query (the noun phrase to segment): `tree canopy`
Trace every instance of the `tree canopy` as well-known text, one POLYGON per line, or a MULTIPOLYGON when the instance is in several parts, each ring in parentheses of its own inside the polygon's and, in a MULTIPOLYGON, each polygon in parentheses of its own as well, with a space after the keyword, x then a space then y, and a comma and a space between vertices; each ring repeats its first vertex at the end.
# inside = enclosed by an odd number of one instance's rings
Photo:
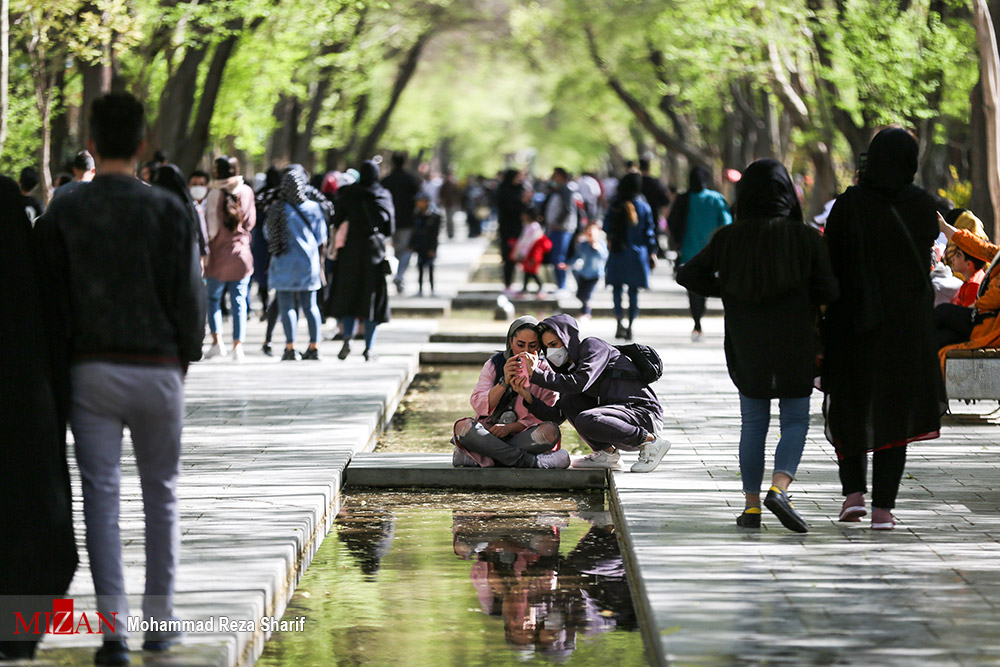
POLYGON ((130 90, 146 103, 149 114, 148 150, 161 149, 186 172, 218 153, 237 154, 251 170, 295 160, 314 170, 341 168, 381 151, 402 148, 422 160, 463 173, 492 172, 511 164, 545 170, 559 163, 573 170, 621 170, 623 160, 648 152, 666 178, 680 184, 687 165, 703 163, 719 175, 764 155, 778 157, 801 177, 814 208, 850 182, 858 156, 878 126, 898 123, 915 131, 922 144, 921 178, 928 187, 947 187, 952 180, 969 180, 975 145, 970 130, 979 66, 969 0, 302 0, 61 0, 9 0, 11 52, 7 135, 0 149, 0 171, 10 174, 31 163, 55 172, 85 143, 88 103, 108 89, 130 90))

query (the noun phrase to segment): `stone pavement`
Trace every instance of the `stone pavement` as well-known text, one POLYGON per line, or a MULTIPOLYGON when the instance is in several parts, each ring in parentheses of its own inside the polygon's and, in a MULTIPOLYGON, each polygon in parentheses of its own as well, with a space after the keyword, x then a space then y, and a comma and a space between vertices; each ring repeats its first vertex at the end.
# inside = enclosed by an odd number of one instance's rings
MULTIPOLYGON (((738 397, 724 367, 720 319, 706 321, 706 340, 691 344, 686 321, 659 320, 642 329, 642 341, 654 343, 665 359, 665 374, 655 387, 665 407, 666 431, 674 445, 657 471, 646 475, 618 472, 612 475, 620 528, 631 548, 632 571, 641 573, 635 585, 646 595, 646 611, 655 620, 661 663, 713 665, 748 664, 963 665, 1000 663, 1000 430, 994 402, 969 406, 953 400, 940 439, 912 445, 896 511, 900 523, 894 532, 871 532, 868 521, 848 525, 836 522, 842 499, 833 453, 824 436, 819 392, 814 392, 811 427, 798 478, 791 488, 794 503, 811 525, 808 535, 790 533, 765 509, 761 531, 740 530, 733 521, 743 508, 737 454, 740 423, 738 397)), ((768 442, 768 471, 778 433, 775 405, 768 442)))
MULTIPOLYGON (((833 454, 823 438, 818 396, 814 399, 812 429, 793 493, 812 530, 806 535, 791 534, 767 513, 759 533, 736 529, 734 519, 742 507, 737 460, 739 421, 737 396, 725 370, 721 318, 707 319, 703 342, 691 343, 689 319, 640 318, 635 327, 637 340, 654 344, 664 357, 667 372, 655 388, 664 403, 672 449, 657 472, 646 475, 618 472, 612 476, 612 493, 642 609, 652 622, 647 639, 660 648, 653 662, 685 664, 1000 664, 1000 471, 993 404, 951 405, 961 416, 948 418, 941 440, 913 445, 897 511, 901 523, 893 533, 871 533, 866 524, 836 524, 840 498, 833 454)), ((326 343, 324 363, 283 364, 260 356, 261 324, 251 324, 245 365, 219 360, 193 366, 189 378, 181 492, 182 560, 178 580, 177 612, 184 618, 278 616, 336 514, 342 470, 354 453, 367 450, 415 370, 419 351, 438 323, 420 319, 399 319, 379 330, 379 362, 365 365, 357 354, 342 364, 333 357, 339 345, 326 343)), ((266 633, 259 631, 191 635, 183 647, 147 664, 251 664, 260 651, 266 633)), ((141 501, 129 445, 125 445, 122 519, 128 592, 136 610, 143 580, 141 501)), ((460 286, 486 244, 481 240, 442 246, 439 285, 460 286)), ((77 637, 47 637, 41 657, 62 664, 91 664, 95 640, 77 637)), ((78 503, 77 507, 82 562, 70 592, 80 608, 93 600, 78 503)), ((583 325, 585 335, 610 336, 614 322, 600 318, 583 325)), ((507 324, 484 319, 472 329, 501 334, 507 324)), ((665 298, 677 304, 684 295, 674 286, 665 298)), ((79 498, 79 483, 74 470, 74 492, 79 498)))
MULTIPOLYGON (((354 453, 373 449, 376 437, 396 407, 417 368, 419 350, 438 325, 434 320, 398 318, 379 329, 375 345, 379 360, 365 364, 356 342, 354 354, 342 363, 334 357, 341 343, 321 344, 322 362, 281 362, 260 353, 264 326, 251 316, 244 364, 235 364, 226 357, 192 365, 186 383, 186 411, 180 487, 181 561, 177 577, 176 613, 183 619, 280 617, 300 577, 329 530, 338 510, 342 472, 354 453)), ((148 656, 138 651, 142 633, 132 639, 133 664, 210 665, 251 665, 262 650, 266 635, 257 624, 254 631, 195 633, 165 656, 148 656)), ((123 443, 121 528, 124 548, 126 586, 133 615, 140 613, 144 581, 143 528, 140 487, 128 435, 123 443)), ((438 269, 439 285, 454 287, 463 283, 485 247, 485 238, 442 245, 438 269)), ((80 565, 69 591, 78 611, 94 610, 93 589, 85 547, 79 477, 71 454, 70 459, 80 565)), ((74 665, 91 665, 98 638, 86 635, 45 636, 38 659, 74 665)), ((279 323, 274 341, 279 357, 283 339, 279 323)), ((305 322, 298 323, 299 341, 305 334, 305 322)), ((228 319, 223 330, 231 336, 228 319)))

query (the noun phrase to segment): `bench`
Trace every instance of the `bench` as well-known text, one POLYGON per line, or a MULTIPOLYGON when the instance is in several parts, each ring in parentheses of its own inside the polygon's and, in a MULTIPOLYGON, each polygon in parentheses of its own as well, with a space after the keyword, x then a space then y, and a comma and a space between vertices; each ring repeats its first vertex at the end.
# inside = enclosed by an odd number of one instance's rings
POLYGON ((1000 400, 1000 349, 992 348, 949 351, 946 356, 945 380, 948 399, 965 400, 1000 400))

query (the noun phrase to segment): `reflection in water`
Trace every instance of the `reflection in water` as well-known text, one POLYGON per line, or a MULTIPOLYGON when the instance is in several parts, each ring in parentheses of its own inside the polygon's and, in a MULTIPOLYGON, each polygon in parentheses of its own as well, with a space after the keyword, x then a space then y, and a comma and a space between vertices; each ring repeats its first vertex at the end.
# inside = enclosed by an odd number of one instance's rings
POLYGON ((274 633, 257 665, 405 665, 409 667, 515 667, 524 663, 628 667, 648 664, 631 602, 623 562, 602 495, 424 492, 350 493, 332 531, 313 558, 284 614, 284 618, 306 617, 305 632, 274 633))
POLYGON ((575 648, 577 635, 592 635, 616 629, 633 630, 637 627, 624 567, 609 512, 596 512, 586 514, 593 526, 567 556, 560 556, 560 529, 569 524, 569 513, 508 515, 474 514, 456 511, 453 516, 453 547, 456 555, 465 560, 474 560, 470 574, 483 612, 502 618, 507 643, 513 648, 558 658, 568 656, 575 648))
POLYGON ((335 520, 338 538, 347 548, 368 580, 373 580, 379 569, 381 559, 388 554, 392 546, 394 531, 394 517, 392 512, 344 506, 335 520))

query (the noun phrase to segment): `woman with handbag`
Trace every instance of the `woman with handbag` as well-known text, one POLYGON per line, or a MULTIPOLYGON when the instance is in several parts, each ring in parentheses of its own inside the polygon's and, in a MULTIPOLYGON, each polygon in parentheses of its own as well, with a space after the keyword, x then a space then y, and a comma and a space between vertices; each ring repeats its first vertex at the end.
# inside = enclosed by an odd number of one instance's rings
POLYGON ((947 406, 937 355, 933 314, 934 293, 929 276, 930 250, 939 233, 935 203, 931 195, 913 183, 918 164, 918 142, 902 128, 887 128, 873 138, 858 183, 837 199, 827 221, 825 235, 841 296, 828 307, 823 326, 825 348, 822 384, 825 395, 826 436, 836 449, 845 499, 839 521, 859 521, 865 513, 867 452, 872 452, 872 530, 891 530, 895 523, 892 511, 905 467, 907 443, 939 437, 941 415, 947 406))
POLYGON ((304 360, 320 360, 318 345, 321 319, 317 301, 317 292, 322 286, 322 248, 327 242, 327 225, 319 204, 306 198, 306 174, 298 169, 287 169, 282 176, 277 198, 268 210, 264 234, 271 258, 269 268, 269 286, 276 290, 276 299, 286 339, 282 361, 293 361, 299 358, 294 348, 298 309, 301 304, 307 321, 310 338, 308 348, 300 357, 304 360))
POLYGON ((559 427, 551 422, 545 422, 529 413, 523 398, 518 395, 519 389, 549 406, 555 403, 557 395, 546 389, 525 383, 526 376, 518 363, 520 353, 537 353, 540 347, 538 320, 528 315, 515 320, 509 327, 505 350, 497 353, 485 363, 469 402, 479 417, 460 419, 454 426, 454 446, 453 465, 458 466, 541 468, 567 468, 570 462, 568 454, 559 448, 561 435, 559 427))
POLYGON ((803 223, 803 213, 793 184, 781 162, 764 158, 749 165, 738 184, 734 210, 735 222, 718 230, 706 247, 678 270, 677 283, 703 297, 722 297, 725 308, 725 348, 729 373, 739 393, 742 422, 739 449, 740 472, 746 508, 737 519, 737 526, 759 529, 761 521, 761 489, 765 468, 765 441, 769 426, 771 399, 779 399, 781 434, 775 451, 773 473, 765 504, 789 530, 806 533, 809 527, 788 500, 787 488, 795 477, 809 427, 809 406, 816 367, 817 346, 816 325, 819 307, 837 298, 837 285, 821 235, 803 223))
POLYGON ((379 182, 379 167, 372 161, 365 161, 359 168, 359 181, 340 189, 332 225, 335 229, 349 223, 343 247, 338 250, 327 309, 329 315, 340 320, 343 331, 343 345, 338 355, 338 359, 344 360, 350 353, 357 320, 364 321, 365 348, 364 357, 367 362, 374 358, 373 349, 377 325, 389 321, 390 313, 386 277, 391 271, 386 255, 386 237, 391 236, 394 229, 394 211, 391 194, 379 182))

